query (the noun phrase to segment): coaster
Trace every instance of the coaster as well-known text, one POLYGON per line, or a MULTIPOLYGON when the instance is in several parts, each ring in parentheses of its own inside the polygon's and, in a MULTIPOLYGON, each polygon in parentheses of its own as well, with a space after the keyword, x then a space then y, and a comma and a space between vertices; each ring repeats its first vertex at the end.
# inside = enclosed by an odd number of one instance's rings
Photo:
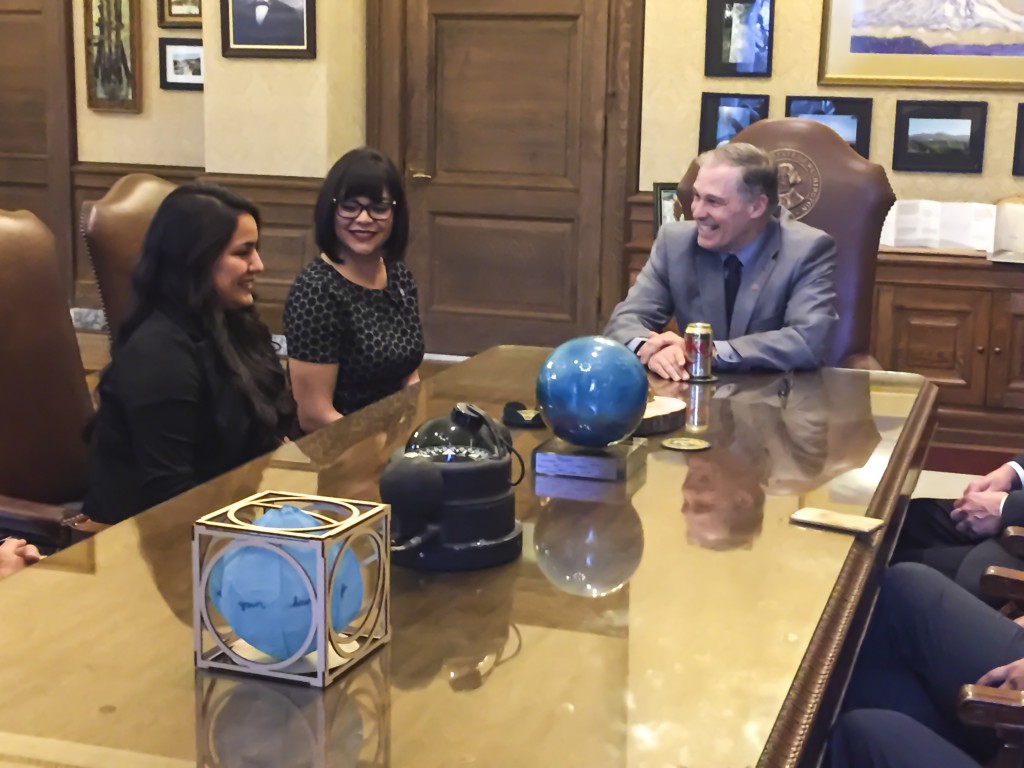
POLYGON ((675 437, 663 440, 661 444, 664 448, 680 451, 699 451, 707 449, 711 447, 711 443, 709 441, 697 438, 681 437, 675 437))
POLYGON ((712 375, 705 377, 697 377, 691 376, 687 381, 698 384, 709 383, 713 382, 718 381, 718 377, 714 375, 712 375))

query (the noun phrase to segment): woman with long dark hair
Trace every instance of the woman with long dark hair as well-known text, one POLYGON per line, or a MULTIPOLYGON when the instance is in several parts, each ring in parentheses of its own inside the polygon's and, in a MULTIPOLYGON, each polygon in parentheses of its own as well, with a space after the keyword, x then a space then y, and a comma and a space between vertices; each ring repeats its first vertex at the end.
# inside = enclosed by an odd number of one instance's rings
POLYGON ((258 252, 259 212, 252 203, 224 189, 212 185, 190 184, 174 190, 159 207, 146 235, 141 256, 133 276, 135 308, 115 334, 110 363, 99 382, 100 408, 91 428, 90 488, 82 511, 92 519, 109 524, 123 520, 275 448, 290 431, 295 407, 268 331, 254 311, 253 280, 264 268, 258 252))
POLYGON ((287 297, 284 313, 284 328, 288 346, 289 370, 302 430, 312 431, 419 381, 417 370, 425 353, 415 280, 403 261, 409 230, 409 215, 400 173, 385 155, 368 147, 350 151, 335 163, 322 185, 315 208, 315 235, 321 254, 300 273, 287 297))

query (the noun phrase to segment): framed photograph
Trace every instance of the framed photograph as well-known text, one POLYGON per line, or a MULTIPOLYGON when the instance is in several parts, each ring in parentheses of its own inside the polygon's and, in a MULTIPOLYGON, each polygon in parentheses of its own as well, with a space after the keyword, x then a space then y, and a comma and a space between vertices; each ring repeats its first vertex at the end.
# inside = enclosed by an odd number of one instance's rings
POLYGON ((772 64, 774 0, 746 0, 739 2, 720 0, 708 0, 705 54, 705 75, 711 77, 770 77, 772 64))
POLYGON ((87 106, 93 110, 138 113, 142 110, 141 75, 141 45, 139 0, 85 0, 84 16, 87 92, 87 106))
POLYGON ((158 26, 162 28, 202 28, 201 0, 156 0, 158 7, 158 26))
POLYGON ((1024 176, 1024 103, 1020 103, 1018 107, 1015 140, 1015 145, 1013 158, 1012 172, 1014 176, 1024 176))
POLYGON ((316 58, 316 46, 315 0, 221 0, 222 28, 222 52, 225 57, 244 58, 316 58))
POLYGON ((676 197, 676 189, 679 182, 656 182, 653 186, 654 210, 654 236, 656 237, 664 222, 677 220, 675 209, 679 203, 676 197))
POLYGON ((984 19, 973 3, 900 3, 883 0, 824 0, 819 70, 819 82, 825 84, 950 87, 964 88, 985 87, 1020 89, 1024 82, 1024 34, 1021 30, 1021 9, 1006 2, 984 3, 984 19))
POLYGON ((698 151, 703 152, 728 142, 739 132, 751 124, 768 116, 769 95, 730 94, 706 92, 702 94, 698 151))
POLYGON ((814 120, 831 128, 845 140, 863 157, 869 158, 872 109, 872 99, 868 98, 825 97, 815 96, 788 96, 786 100, 786 117, 799 117, 814 120))
POLYGON ((982 169, 987 109, 986 102, 922 101, 908 101, 898 100, 896 107, 892 169, 906 171, 980 173, 982 169))
POLYGON ((172 38, 159 38, 160 64, 160 82, 162 90, 186 90, 199 91, 203 90, 204 74, 204 63, 202 41, 198 39, 172 38))

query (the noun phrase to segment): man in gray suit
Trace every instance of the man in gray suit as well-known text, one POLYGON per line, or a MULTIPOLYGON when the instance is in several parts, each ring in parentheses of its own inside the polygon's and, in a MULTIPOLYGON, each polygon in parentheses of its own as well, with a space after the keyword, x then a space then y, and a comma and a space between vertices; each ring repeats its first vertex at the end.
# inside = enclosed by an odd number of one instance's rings
POLYGON ((699 156, 691 210, 695 221, 667 222, 660 230, 649 259, 625 299, 615 308, 604 334, 629 346, 650 370, 663 378, 679 381, 687 378, 682 338, 675 332, 661 332, 673 316, 681 330, 690 322, 710 322, 715 339, 714 367, 719 370, 775 369, 780 370, 811 369, 820 366, 838 317, 835 307, 835 244, 830 235, 794 220, 786 210, 779 211, 777 165, 767 152, 746 143, 729 143, 699 156))

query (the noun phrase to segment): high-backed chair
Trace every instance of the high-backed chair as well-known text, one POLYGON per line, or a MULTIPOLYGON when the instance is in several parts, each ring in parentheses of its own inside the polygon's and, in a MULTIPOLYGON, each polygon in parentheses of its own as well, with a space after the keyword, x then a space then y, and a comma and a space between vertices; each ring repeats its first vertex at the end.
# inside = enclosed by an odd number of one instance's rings
POLYGON ((75 513, 58 505, 83 499, 86 488, 87 447, 83 433, 93 411, 51 233, 32 213, 0 211, 0 359, 5 367, 0 386, 0 529, 28 534, 38 542, 53 538, 52 544, 66 543, 69 533, 60 529, 75 513))
MULTIPOLYGON (((826 365, 877 369, 881 367, 870 354, 873 299, 878 247, 885 216, 895 201, 895 196, 883 168, 859 155, 834 130, 814 121, 798 117, 758 121, 737 134, 732 141, 749 143, 768 151, 778 163, 780 203, 798 219, 831 235, 837 246, 836 271, 837 306, 839 321, 826 358, 826 365)), ((694 162, 683 177, 678 190, 684 217, 691 218, 692 187, 698 169, 694 162)))
POLYGON ((81 228, 107 320, 109 334, 112 339, 131 309, 132 301, 131 275, 139 258, 145 234, 157 209, 164 199, 176 186, 170 182, 150 174, 137 173, 127 175, 118 180, 100 200, 82 204, 81 228))

